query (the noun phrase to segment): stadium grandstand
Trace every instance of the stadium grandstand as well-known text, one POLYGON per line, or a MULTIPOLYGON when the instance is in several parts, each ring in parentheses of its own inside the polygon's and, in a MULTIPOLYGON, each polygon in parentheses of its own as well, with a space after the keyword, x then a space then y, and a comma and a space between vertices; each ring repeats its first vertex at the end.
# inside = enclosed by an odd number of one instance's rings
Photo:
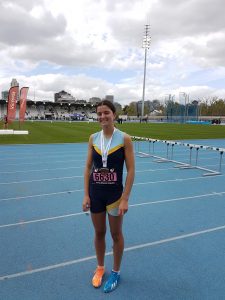
MULTIPOLYGON (((70 103, 66 102, 62 103, 49 102, 45 101, 37 101, 27 100, 27 107, 25 117, 26 120, 62 120, 60 121, 66 120, 68 121, 77 120, 81 121, 86 120, 96 120, 97 116, 95 110, 95 105, 88 103, 70 103)), ((7 113, 7 100, 0 100, 0 119, 7 113)), ((18 121, 19 117, 19 103, 17 103, 16 118, 18 121)))
MULTIPOLYGON (((55 94, 55 102, 45 101, 36 101, 27 99, 27 103, 25 117, 26 120, 38 120, 73 121, 86 121, 97 120, 97 117, 95 109, 96 105, 96 99, 92 104, 92 101, 88 102, 85 100, 77 100, 72 96, 64 91, 55 94)), ((0 118, 2 119, 5 114, 7 114, 7 100, 1 98, 0 103, 0 118)), ((17 101, 16 118, 18 121, 19 117, 19 101, 17 101)), ((101 99, 98 98, 100 103, 101 99)))

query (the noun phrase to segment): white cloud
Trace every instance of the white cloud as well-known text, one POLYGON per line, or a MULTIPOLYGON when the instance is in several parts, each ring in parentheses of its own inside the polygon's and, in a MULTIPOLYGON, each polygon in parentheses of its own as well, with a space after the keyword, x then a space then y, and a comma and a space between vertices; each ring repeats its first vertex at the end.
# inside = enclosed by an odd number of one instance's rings
POLYGON ((61 89, 67 90, 75 96, 87 99, 93 96, 103 97, 110 92, 114 94, 116 99, 123 104, 141 99, 142 93, 144 58, 144 52, 141 46, 145 22, 150 21, 152 41, 147 60, 146 99, 165 98, 165 94, 179 94, 180 90, 189 93, 192 98, 216 95, 225 99, 223 81, 225 73, 225 23, 223 13, 223 0, 113 0, 63 0, 16 0, 1 0, 0 5, 0 16, 1 20, 0 35, 0 68, 1 90, 7 89, 12 78, 16 77, 20 84, 30 85, 30 91, 35 89, 36 97, 53 100, 53 94, 61 89))

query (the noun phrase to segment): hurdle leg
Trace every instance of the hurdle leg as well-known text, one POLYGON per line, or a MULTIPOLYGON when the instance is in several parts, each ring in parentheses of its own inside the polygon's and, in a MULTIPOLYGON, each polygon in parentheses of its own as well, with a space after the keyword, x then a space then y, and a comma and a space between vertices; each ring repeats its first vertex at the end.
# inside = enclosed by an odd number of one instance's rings
POLYGON ((149 149, 149 154, 151 154, 151 141, 149 139, 149 148, 148 151, 149 149))
POLYGON ((192 149, 194 148, 190 147, 190 154, 189 163, 191 167, 192 159, 192 149))
POLYGON ((196 167, 194 166, 192 166, 192 151, 193 147, 191 145, 189 148, 190 152, 189 159, 189 164, 185 164, 180 167, 182 169, 191 169, 196 167))
POLYGON ((171 160, 173 160, 173 154, 174 144, 172 144, 171 155, 171 160))
POLYGON ((219 169, 219 173, 221 173, 222 169, 222 161, 223 151, 220 152, 220 156, 219 169))
POLYGON ((195 164, 197 167, 198 163, 198 152, 199 148, 196 148, 196 157, 195 164))

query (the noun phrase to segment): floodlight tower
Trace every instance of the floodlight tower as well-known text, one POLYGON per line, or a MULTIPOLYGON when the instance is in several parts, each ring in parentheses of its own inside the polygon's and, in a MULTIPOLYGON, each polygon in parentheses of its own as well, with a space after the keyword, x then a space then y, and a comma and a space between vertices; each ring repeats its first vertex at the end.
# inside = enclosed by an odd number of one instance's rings
POLYGON ((186 122, 189 118, 189 106, 190 100, 189 102, 190 98, 189 97, 190 95, 184 92, 179 92, 181 93, 179 94, 184 96, 185 104, 184 102, 185 107, 185 111, 184 116, 185 116, 185 120, 186 122))
POLYGON ((150 47, 150 39, 151 41, 150 32, 150 25, 148 24, 149 25, 145 25, 144 32, 143 40, 143 44, 142 47, 143 47, 145 51, 144 68, 143 88, 142 101, 141 119, 143 120, 144 112, 144 106, 145 94, 145 90, 146 72, 146 66, 147 56, 147 52, 150 47))

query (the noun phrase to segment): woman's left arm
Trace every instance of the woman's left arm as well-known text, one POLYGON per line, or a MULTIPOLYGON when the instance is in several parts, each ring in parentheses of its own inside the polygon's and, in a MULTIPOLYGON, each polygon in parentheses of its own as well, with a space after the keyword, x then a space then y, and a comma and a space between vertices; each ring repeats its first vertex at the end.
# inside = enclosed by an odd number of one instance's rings
POLYGON ((125 134, 124 141, 125 161, 127 172, 127 173, 124 190, 122 195, 121 198, 119 209, 119 215, 123 215, 127 212, 128 208, 128 202, 133 183, 135 174, 135 169, 134 154, 132 141, 129 135, 125 134))

